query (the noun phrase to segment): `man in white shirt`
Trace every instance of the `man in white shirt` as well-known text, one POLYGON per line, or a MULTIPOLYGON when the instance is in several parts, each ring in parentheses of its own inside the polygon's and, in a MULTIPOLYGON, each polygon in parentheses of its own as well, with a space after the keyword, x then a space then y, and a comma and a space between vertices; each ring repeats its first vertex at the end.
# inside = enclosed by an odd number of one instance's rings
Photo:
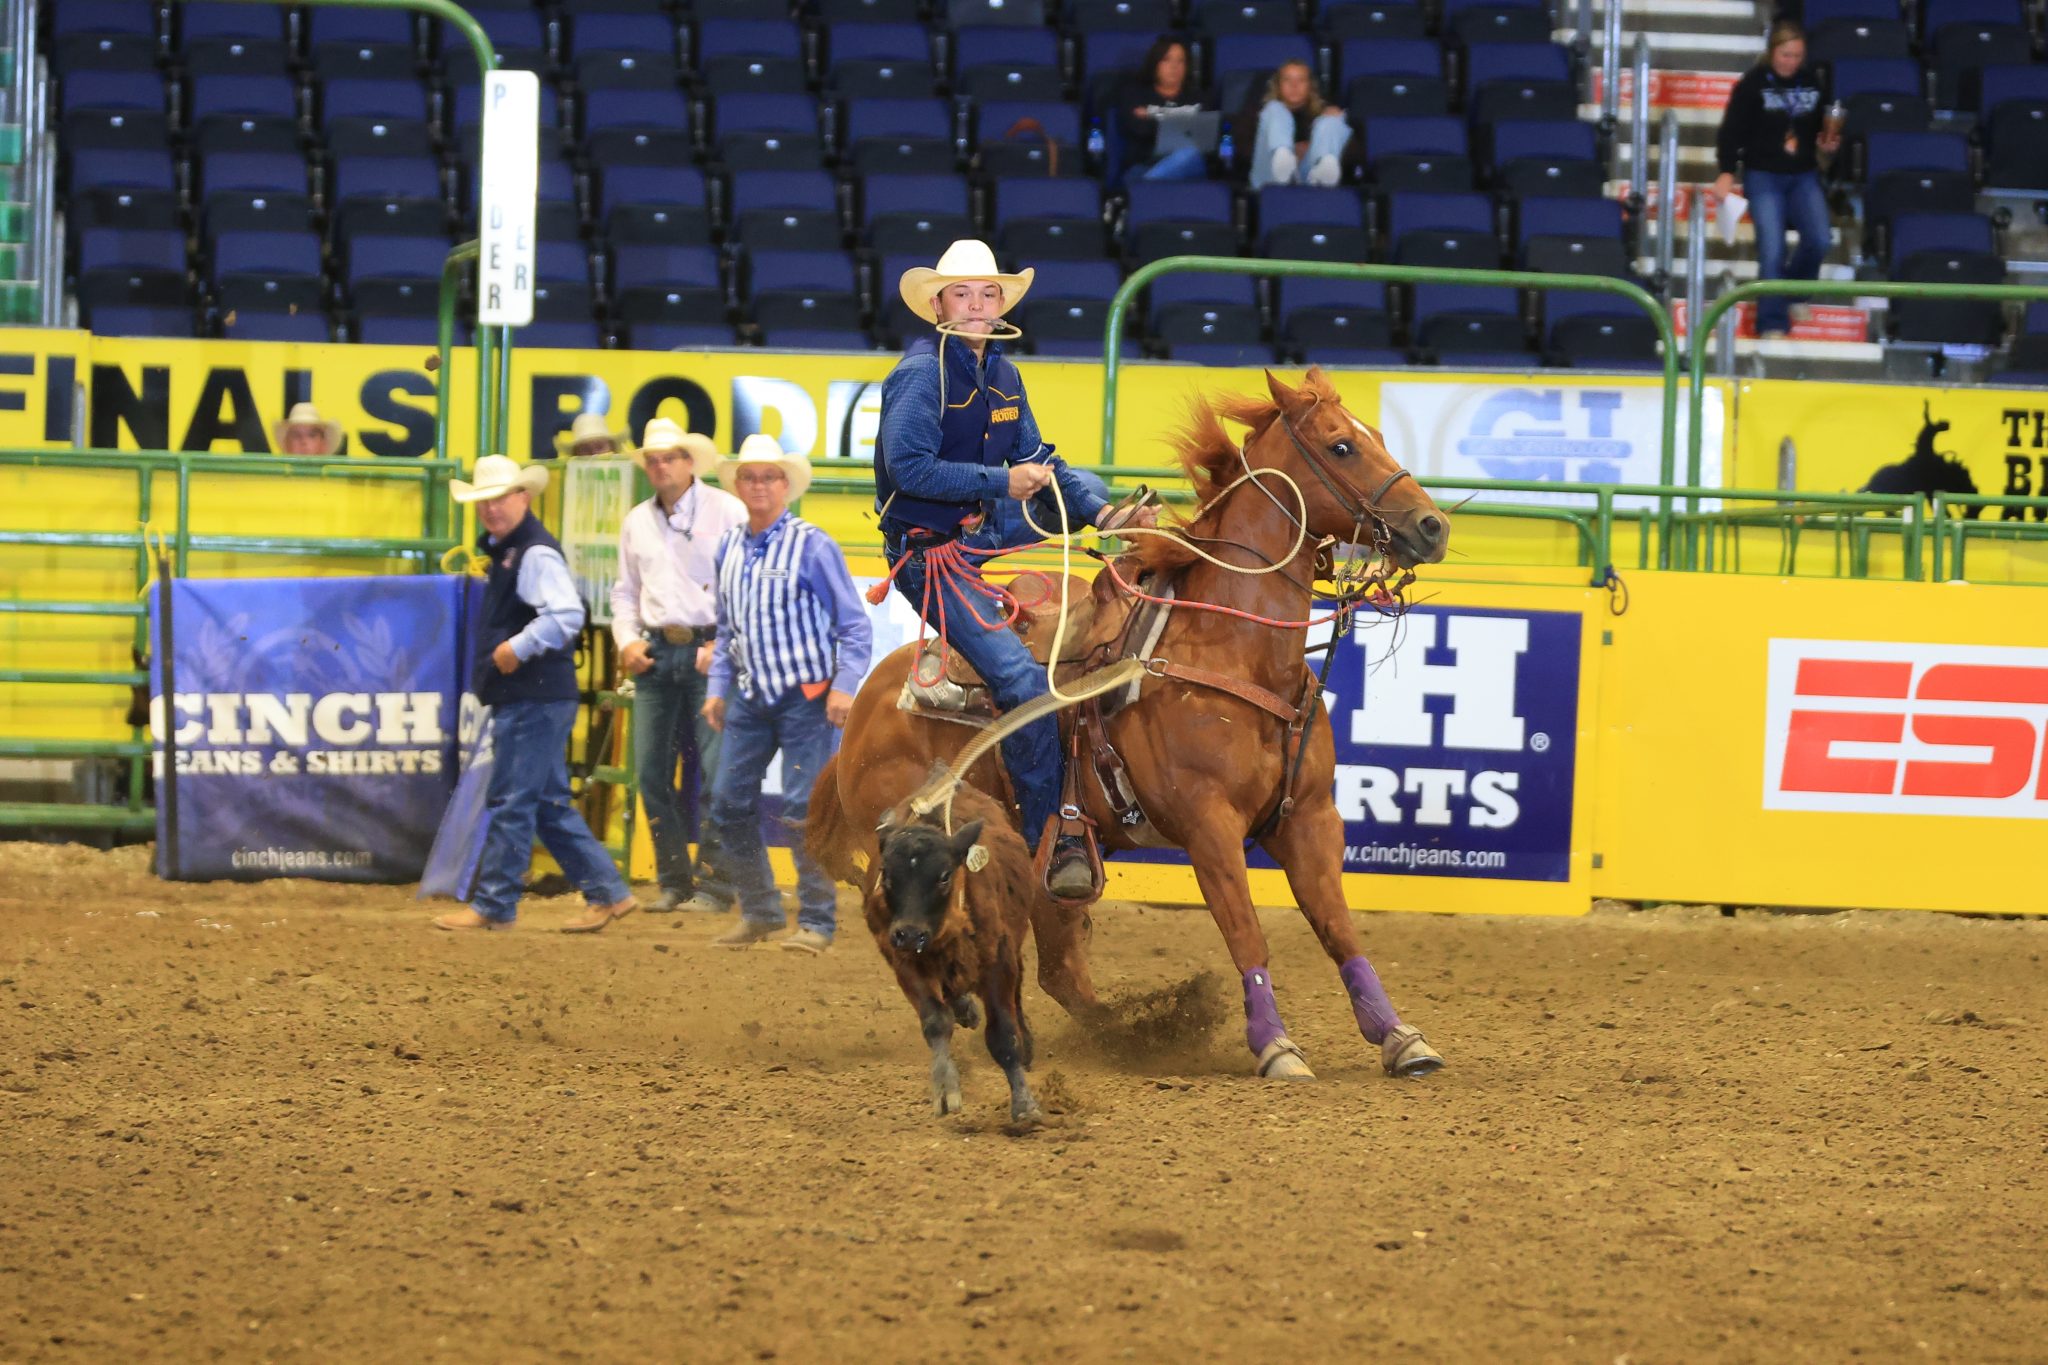
POLYGON ((647 910, 691 909, 722 913, 734 902, 734 888, 720 870, 717 837, 703 807, 715 787, 721 736, 701 717, 716 632, 716 548, 727 530, 748 520, 740 499, 697 478, 697 464, 715 464, 718 454, 708 438, 684 431, 670 418, 654 418, 632 456, 646 473, 655 496, 630 508, 621 525, 619 572, 611 592, 612 628, 623 670, 634 678, 633 731, 634 758, 661 890, 647 910), (698 761, 700 850, 693 869, 683 815, 680 767, 686 726, 693 727, 698 761))

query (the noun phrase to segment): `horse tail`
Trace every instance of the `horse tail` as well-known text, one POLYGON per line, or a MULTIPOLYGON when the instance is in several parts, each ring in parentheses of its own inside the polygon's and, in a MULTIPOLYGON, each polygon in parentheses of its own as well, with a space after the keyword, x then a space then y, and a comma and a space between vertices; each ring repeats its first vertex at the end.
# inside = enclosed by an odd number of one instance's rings
POLYGON ((807 814, 805 840, 808 853, 834 879, 858 888, 865 886, 864 872, 857 858, 859 846, 848 821, 837 783, 837 755, 833 755, 821 769, 812 791, 807 814))

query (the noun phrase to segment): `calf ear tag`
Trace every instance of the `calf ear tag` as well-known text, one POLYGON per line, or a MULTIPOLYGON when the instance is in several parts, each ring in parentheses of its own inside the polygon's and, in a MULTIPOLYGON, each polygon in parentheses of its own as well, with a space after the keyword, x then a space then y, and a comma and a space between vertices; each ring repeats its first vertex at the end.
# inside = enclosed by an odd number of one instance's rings
POLYGON ((986 868, 990 860, 990 856, 986 847, 980 844, 975 844, 970 847, 965 859, 965 865, 970 873, 977 873, 986 868))

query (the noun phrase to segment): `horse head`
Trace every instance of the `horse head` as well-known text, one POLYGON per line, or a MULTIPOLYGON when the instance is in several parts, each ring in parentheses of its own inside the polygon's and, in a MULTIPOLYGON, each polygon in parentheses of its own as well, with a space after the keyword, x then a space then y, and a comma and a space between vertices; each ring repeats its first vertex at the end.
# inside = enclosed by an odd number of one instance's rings
POLYGON ((1380 545, 1399 568, 1442 561, 1448 551, 1449 518, 1387 449, 1381 433, 1350 413, 1319 368, 1311 368, 1298 388, 1267 372, 1272 407, 1263 409, 1244 450, 1248 462, 1284 469, 1302 487, 1310 533, 1380 545))

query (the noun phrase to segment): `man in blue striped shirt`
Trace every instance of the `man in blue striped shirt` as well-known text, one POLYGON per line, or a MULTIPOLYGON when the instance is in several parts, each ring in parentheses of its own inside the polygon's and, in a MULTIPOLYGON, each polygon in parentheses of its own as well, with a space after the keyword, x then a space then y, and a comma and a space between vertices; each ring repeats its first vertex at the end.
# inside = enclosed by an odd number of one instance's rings
MULTIPOLYGON (((767 939, 785 924, 762 838, 757 804, 768 765, 778 750, 782 753, 783 818, 793 829, 802 827, 813 783, 834 749, 870 659, 872 630, 840 548, 826 535, 787 509, 811 481, 808 460, 785 454, 774 437, 758 433, 748 437, 735 457, 704 472, 735 492, 747 509, 748 522, 727 531, 717 547, 717 632, 703 716, 724 737, 711 811, 723 844, 725 869, 738 887, 742 919, 714 944, 739 949, 767 939)), ((817 953, 829 947, 836 929, 836 893, 832 878, 809 857, 800 838, 791 841, 798 874, 798 927, 782 941, 784 948, 817 953)))

